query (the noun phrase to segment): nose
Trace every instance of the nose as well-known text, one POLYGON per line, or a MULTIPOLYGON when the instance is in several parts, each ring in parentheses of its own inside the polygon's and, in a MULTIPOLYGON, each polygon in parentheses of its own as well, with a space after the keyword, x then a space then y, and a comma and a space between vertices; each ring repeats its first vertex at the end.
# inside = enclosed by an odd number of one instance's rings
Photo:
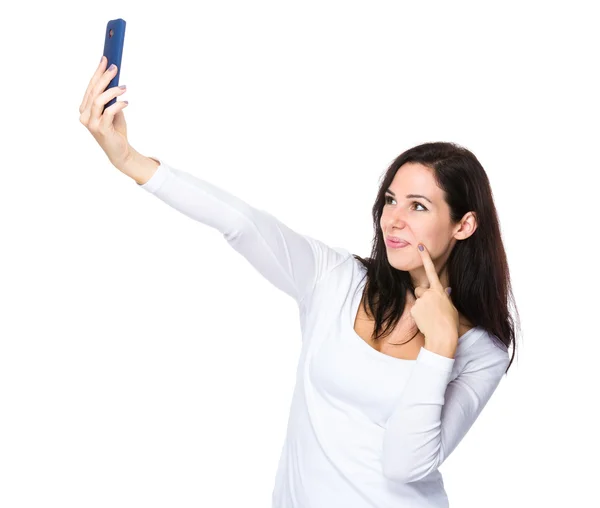
POLYGON ((381 219, 381 227, 386 228, 384 231, 385 233, 393 235, 395 230, 396 232, 404 230, 409 224, 404 216, 409 212, 399 207, 393 210, 389 209, 385 210, 383 215, 381 219))
POLYGON ((389 220, 389 227, 390 231, 394 229, 403 229, 407 226, 406 220, 404 220, 399 214, 395 216, 392 216, 389 220))

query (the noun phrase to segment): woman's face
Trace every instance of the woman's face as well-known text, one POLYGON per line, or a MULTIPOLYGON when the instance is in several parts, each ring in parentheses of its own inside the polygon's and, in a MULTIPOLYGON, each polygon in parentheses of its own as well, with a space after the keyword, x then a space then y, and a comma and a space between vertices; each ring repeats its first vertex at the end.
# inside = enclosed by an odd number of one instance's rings
POLYGON ((380 225, 386 245, 389 262, 394 268, 405 271, 420 269, 424 271, 420 253, 417 249, 418 243, 423 243, 427 248, 438 270, 443 266, 457 240, 469 237, 461 227, 461 223, 453 225, 450 219, 450 209, 444 199, 444 193, 437 185, 434 179, 434 170, 415 162, 410 162, 402 165, 397 172, 386 194, 380 225), (410 244, 402 248, 396 248, 387 244, 387 236, 396 236, 410 244))

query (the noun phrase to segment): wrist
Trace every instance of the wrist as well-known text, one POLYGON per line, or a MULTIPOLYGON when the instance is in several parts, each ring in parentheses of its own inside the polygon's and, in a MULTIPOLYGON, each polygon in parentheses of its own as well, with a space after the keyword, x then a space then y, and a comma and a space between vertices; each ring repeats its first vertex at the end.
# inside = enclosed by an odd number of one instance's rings
POLYGON ((134 180, 135 180, 138 185, 143 185, 151 178, 159 167, 160 163, 154 159, 144 156, 132 148, 132 152, 130 157, 124 164, 122 168, 120 168, 122 172, 134 180))
POLYGON ((450 358, 454 358, 456 352, 458 341, 458 335, 453 335, 451 336, 443 337, 439 337, 433 340, 426 337, 425 338, 423 347, 436 354, 450 358))
POLYGON ((455 356, 456 348, 450 348, 447 346, 432 345, 425 343, 424 348, 436 354, 449 358, 454 358, 455 356))

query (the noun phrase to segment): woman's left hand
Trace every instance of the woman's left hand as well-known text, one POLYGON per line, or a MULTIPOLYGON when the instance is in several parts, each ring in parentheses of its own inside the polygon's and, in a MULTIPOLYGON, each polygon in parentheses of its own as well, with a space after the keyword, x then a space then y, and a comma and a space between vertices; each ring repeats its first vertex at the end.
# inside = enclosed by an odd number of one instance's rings
POLYGON ((415 287, 415 295, 417 299, 410 311, 417 326, 424 336, 426 345, 436 347, 447 348, 454 351, 458 343, 459 325, 459 314, 446 290, 442 285, 426 246, 423 245, 423 251, 419 250, 430 287, 419 286, 415 287))

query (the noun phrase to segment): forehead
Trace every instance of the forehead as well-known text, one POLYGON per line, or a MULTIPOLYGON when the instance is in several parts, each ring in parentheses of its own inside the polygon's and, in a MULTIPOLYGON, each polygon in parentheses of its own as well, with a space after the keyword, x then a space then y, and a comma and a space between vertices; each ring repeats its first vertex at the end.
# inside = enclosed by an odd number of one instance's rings
POLYGON ((400 193, 403 195, 408 194, 423 194, 427 196, 432 200, 442 198, 442 190, 438 187, 434 177, 434 170, 419 163, 411 162, 407 162, 398 169, 390 186, 390 189, 397 194, 400 193))

